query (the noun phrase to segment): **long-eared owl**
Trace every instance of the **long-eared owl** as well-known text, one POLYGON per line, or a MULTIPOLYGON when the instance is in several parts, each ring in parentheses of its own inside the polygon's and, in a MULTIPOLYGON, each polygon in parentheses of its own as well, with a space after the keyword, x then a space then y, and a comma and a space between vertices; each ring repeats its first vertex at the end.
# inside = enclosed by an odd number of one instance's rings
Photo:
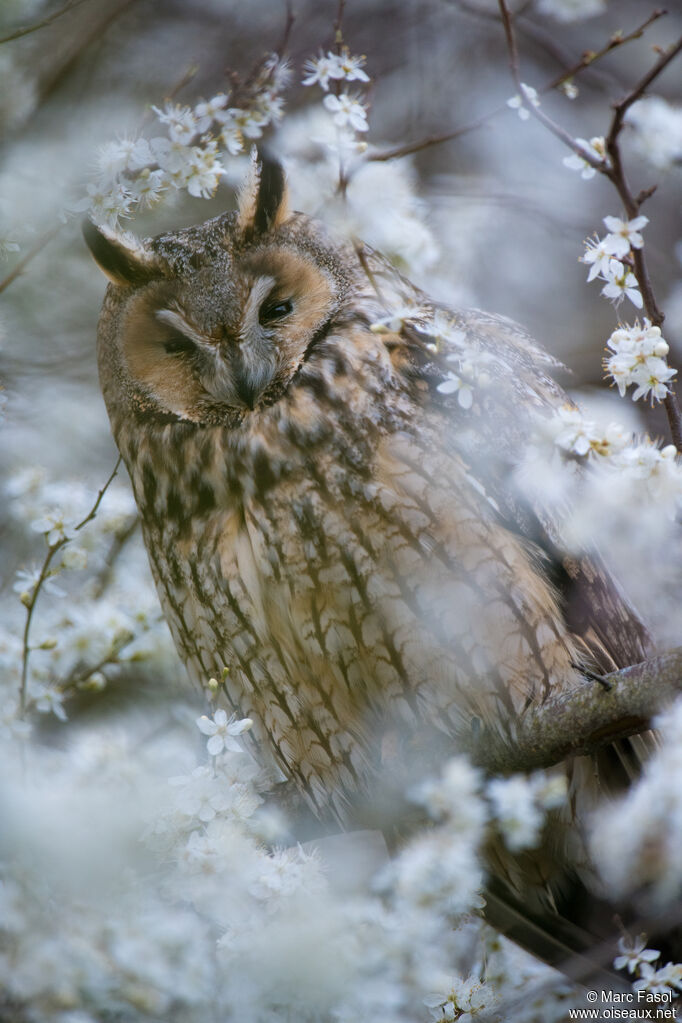
POLYGON ((132 480, 153 574, 179 654, 198 683, 225 676, 224 697, 235 712, 252 718, 261 754, 293 781, 319 814, 341 816, 383 776, 410 776, 413 767, 455 749, 457 735, 477 721, 512 733, 515 719, 544 699, 579 683, 581 666, 603 669, 644 659, 647 634, 594 556, 564 554, 556 516, 516 485, 516 469, 538 418, 551 416, 568 399, 550 375, 557 365, 516 323, 478 311, 453 311, 434 303, 367 246, 331 239, 321 224, 287 208, 285 177, 277 162, 260 158, 241 194, 237 211, 187 229, 141 241, 86 224, 86 241, 110 280, 99 327, 99 373, 114 435, 132 480))

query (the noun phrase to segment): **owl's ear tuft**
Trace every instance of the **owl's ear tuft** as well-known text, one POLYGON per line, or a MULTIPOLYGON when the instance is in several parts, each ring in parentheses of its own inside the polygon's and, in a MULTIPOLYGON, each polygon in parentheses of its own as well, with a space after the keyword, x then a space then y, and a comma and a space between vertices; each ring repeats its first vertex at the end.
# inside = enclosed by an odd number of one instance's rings
POLYGON ((106 227, 95 225, 90 219, 84 219, 82 226, 83 236, 93 257, 100 268, 114 284, 125 287, 140 286, 162 275, 162 269, 157 256, 139 240, 130 234, 119 234, 106 227))
POLYGON ((244 240, 249 240, 281 225, 288 218, 288 198, 285 174, 281 165, 278 161, 253 147, 251 155, 251 166, 249 175, 240 193, 239 200, 237 228, 244 240))

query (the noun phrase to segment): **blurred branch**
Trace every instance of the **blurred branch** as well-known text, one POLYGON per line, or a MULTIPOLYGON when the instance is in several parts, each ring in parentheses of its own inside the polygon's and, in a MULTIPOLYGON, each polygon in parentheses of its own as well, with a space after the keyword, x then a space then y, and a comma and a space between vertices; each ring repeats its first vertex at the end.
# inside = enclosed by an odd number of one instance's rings
POLYGON ((13 269, 0 283, 0 294, 5 290, 19 277, 34 258, 44 249, 45 245, 55 237, 60 230, 61 224, 58 224, 40 237, 33 247, 32 247, 13 269))
POLYGON ((475 763, 492 773, 524 772, 552 766, 571 756, 592 754, 615 741, 647 730, 656 714, 682 692, 682 648, 598 678, 599 683, 589 680, 573 691, 548 700, 536 709, 525 714, 515 726, 513 734, 506 736, 486 728, 481 729, 463 744, 463 749, 470 754, 475 763))
POLYGON ((296 17, 291 0, 286 0, 285 4, 286 14, 286 19, 282 37, 279 44, 274 51, 281 57, 287 50, 292 30, 296 17))
MULTIPOLYGON (((66 535, 56 542, 49 545, 38 578, 32 591, 23 602, 26 608, 27 614, 22 641, 22 657, 20 691, 20 711, 23 716, 26 710, 28 671, 31 651, 30 640, 30 633, 35 607, 40 593, 45 582, 49 577, 51 564, 56 553, 71 541, 66 535)), ((75 532, 80 531, 84 526, 95 518, 103 497, 117 473, 122 460, 119 455, 113 470, 103 486, 100 490, 92 507, 85 517, 75 527, 75 532)))
POLYGON ((25 36, 51 24, 60 17, 89 0, 70 0, 60 8, 40 21, 17 30, 10 34, 4 37, 0 37, 0 45, 25 36))
POLYGON ((102 567, 96 578, 93 595, 94 599, 99 599, 108 587, 112 579, 114 566, 119 556, 128 542, 134 534, 140 521, 139 514, 133 513, 123 527, 114 534, 113 540, 102 567))
MULTIPOLYGON (((529 113, 582 159, 612 182, 622 202, 628 219, 633 219, 638 215, 643 203, 653 193, 651 188, 644 189, 634 196, 627 181, 620 151, 620 134, 623 128, 627 111, 645 92, 652 83, 682 50, 682 38, 661 53, 658 60, 625 97, 613 104, 614 113, 606 140, 608 160, 596 158, 577 144, 570 134, 527 98, 520 80, 519 61, 512 16, 505 0, 497 0, 507 41, 511 74, 524 107, 529 113)), ((665 317, 655 299, 643 250, 633 249, 632 260, 634 273, 639 285, 644 307, 653 326, 661 326, 665 317)), ((675 393, 671 389, 663 400, 673 444, 682 453, 682 417, 675 393)), ((642 33, 646 26, 645 22, 638 31, 642 33)), ((653 12, 661 16, 663 12, 653 12)))

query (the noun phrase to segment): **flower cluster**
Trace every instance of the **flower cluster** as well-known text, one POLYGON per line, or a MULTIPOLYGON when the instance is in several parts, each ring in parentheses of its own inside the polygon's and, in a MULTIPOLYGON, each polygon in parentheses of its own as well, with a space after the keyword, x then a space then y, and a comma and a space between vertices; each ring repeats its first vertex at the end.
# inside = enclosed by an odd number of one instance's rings
POLYGON ((562 162, 566 167, 580 172, 582 178, 587 180, 595 176, 597 172, 594 162, 605 163, 607 160, 605 139, 599 135, 588 140, 577 137, 574 141, 578 148, 591 158, 592 162, 576 153, 564 158, 562 162))
POLYGON ((646 936, 641 934, 635 940, 625 934, 618 942, 619 955, 614 958, 614 968, 619 969, 627 969, 628 973, 636 978, 632 983, 633 990, 645 992, 651 997, 660 996, 670 997, 682 993, 682 965, 670 962, 665 966, 656 969, 653 965, 661 953, 657 950, 646 947, 646 936))
POLYGON ((613 332, 608 341, 608 346, 612 352, 603 362, 607 373, 617 385, 621 396, 625 394, 627 387, 633 384, 637 387, 632 396, 634 400, 649 397, 652 404, 663 399, 669 392, 668 381, 676 375, 676 371, 668 366, 665 358, 670 348, 662 336, 660 328, 652 325, 645 317, 642 326, 637 320, 633 326, 621 326, 613 332))
MULTIPOLYGON (((607 341, 612 353, 604 361, 606 372, 617 385, 622 397, 630 384, 635 384, 633 399, 649 398, 652 403, 663 400, 669 392, 668 382, 676 375, 676 371, 668 366, 666 359, 669 348, 659 329, 645 317, 642 326, 637 320, 632 327, 621 323, 607 341)), ((625 297, 640 310, 644 304, 638 281, 631 269, 633 262, 632 254, 643 247, 642 229, 647 225, 649 219, 642 215, 629 220, 608 215, 603 221, 609 232, 604 238, 589 239, 580 261, 589 265, 588 282, 598 279, 604 282, 601 293, 618 306, 625 297)))
POLYGON ((521 120, 528 120, 530 117, 530 107, 538 108, 540 104, 539 96, 535 88, 524 83, 520 83, 521 92, 506 100, 508 107, 517 111, 518 115, 521 120))
POLYGON ((0 630, 0 663, 8 692, 0 694, 5 702, 5 717, 0 729, 13 734, 21 709, 15 695, 22 689, 24 709, 66 719, 66 699, 82 691, 98 691, 126 671, 147 661, 166 672, 171 655, 169 637, 151 588, 136 586, 136 600, 130 601, 130 579, 145 573, 144 553, 139 542, 131 542, 138 521, 132 496, 124 487, 110 486, 92 521, 78 529, 92 508, 96 497, 77 481, 52 483, 40 469, 23 469, 10 476, 4 489, 9 528, 17 530, 17 542, 22 545, 21 533, 28 528, 32 541, 37 533, 43 535, 44 553, 42 562, 17 567, 12 589, 17 598, 3 608, 3 626, 0 630), (30 626, 23 645, 20 640, 28 615, 30 626))
POLYGON ((655 167, 661 170, 667 170, 682 163, 682 107, 674 106, 664 99, 656 96, 647 96, 631 106, 625 115, 626 121, 633 129, 635 143, 639 151, 655 167))
POLYGON ((324 107, 331 115, 337 130, 337 150, 340 155, 364 152, 365 144, 357 136, 368 131, 367 106, 361 95, 349 91, 344 83, 351 82, 369 83, 370 79, 363 67, 366 58, 362 56, 353 56, 345 45, 338 53, 328 52, 320 57, 309 59, 304 66, 305 76, 302 83, 306 86, 318 85, 326 94, 323 100, 324 107))
POLYGON ((608 215, 603 220, 610 232, 602 239, 588 240, 581 262, 590 265, 587 282, 596 278, 606 282, 602 288, 601 293, 618 305, 625 296, 638 308, 642 308, 642 298, 637 280, 630 268, 631 262, 631 250, 643 248, 643 239, 640 231, 648 222, 648 218, 641 216, 629 221, 608 215))
POLYGON ((261 137, 265 128, 282 117, 283 105, 281 94, 289 79, 287 65, 274 53, 266 59, 258 73, 237 95, 220 93, 191 107, 167 101, 163 108, 153 107, 158 120, 166 128, 167 136, 124 138, 104 145, 98 153, 98 179, 87 185, 88 198, 72 206, 73 210, 88 210, 94 221, 116 228, 120 218, 129 216, 136 209, 157 204, 171 191, 185 189, 193 197, 208 198, 214 193, 224 172, 222 153, 234 156, 246 151, 251 140, 261 137))

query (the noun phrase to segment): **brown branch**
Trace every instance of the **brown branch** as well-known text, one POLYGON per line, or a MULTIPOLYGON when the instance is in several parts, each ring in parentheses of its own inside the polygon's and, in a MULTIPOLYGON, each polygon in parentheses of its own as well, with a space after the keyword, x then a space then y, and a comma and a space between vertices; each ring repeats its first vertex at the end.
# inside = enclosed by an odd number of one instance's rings
POLYGON ((470 754, 474 762, 492 774, 530 771, 555 765, 567 757, 592 754, 615 741, 646 730, 650 727, 652 718, 677 696, 682 694, 682 647, 665 654, 604 676, 604 681, 611 687, 607 690, 593 681, 586 681, 577 689, 548 700, 541 706, 525 714, 518 722, 512 735, 506 737, 491 729, 483 728, 462 743, 462 749, 470 754))
POLYGON ((0 38, 0 45, 17 39, 23 37, 51 24, 60 17, 88 0, 70 0, 66 4, 50 15, 40 21, 28 26, 23 27, 4 37, 0 38))
POLYGON ((281 58, 287 50, 293 27, 296 17, 291 0, 285 0, 286 19, 281 40, 279 44, 274 50, 281 58))

